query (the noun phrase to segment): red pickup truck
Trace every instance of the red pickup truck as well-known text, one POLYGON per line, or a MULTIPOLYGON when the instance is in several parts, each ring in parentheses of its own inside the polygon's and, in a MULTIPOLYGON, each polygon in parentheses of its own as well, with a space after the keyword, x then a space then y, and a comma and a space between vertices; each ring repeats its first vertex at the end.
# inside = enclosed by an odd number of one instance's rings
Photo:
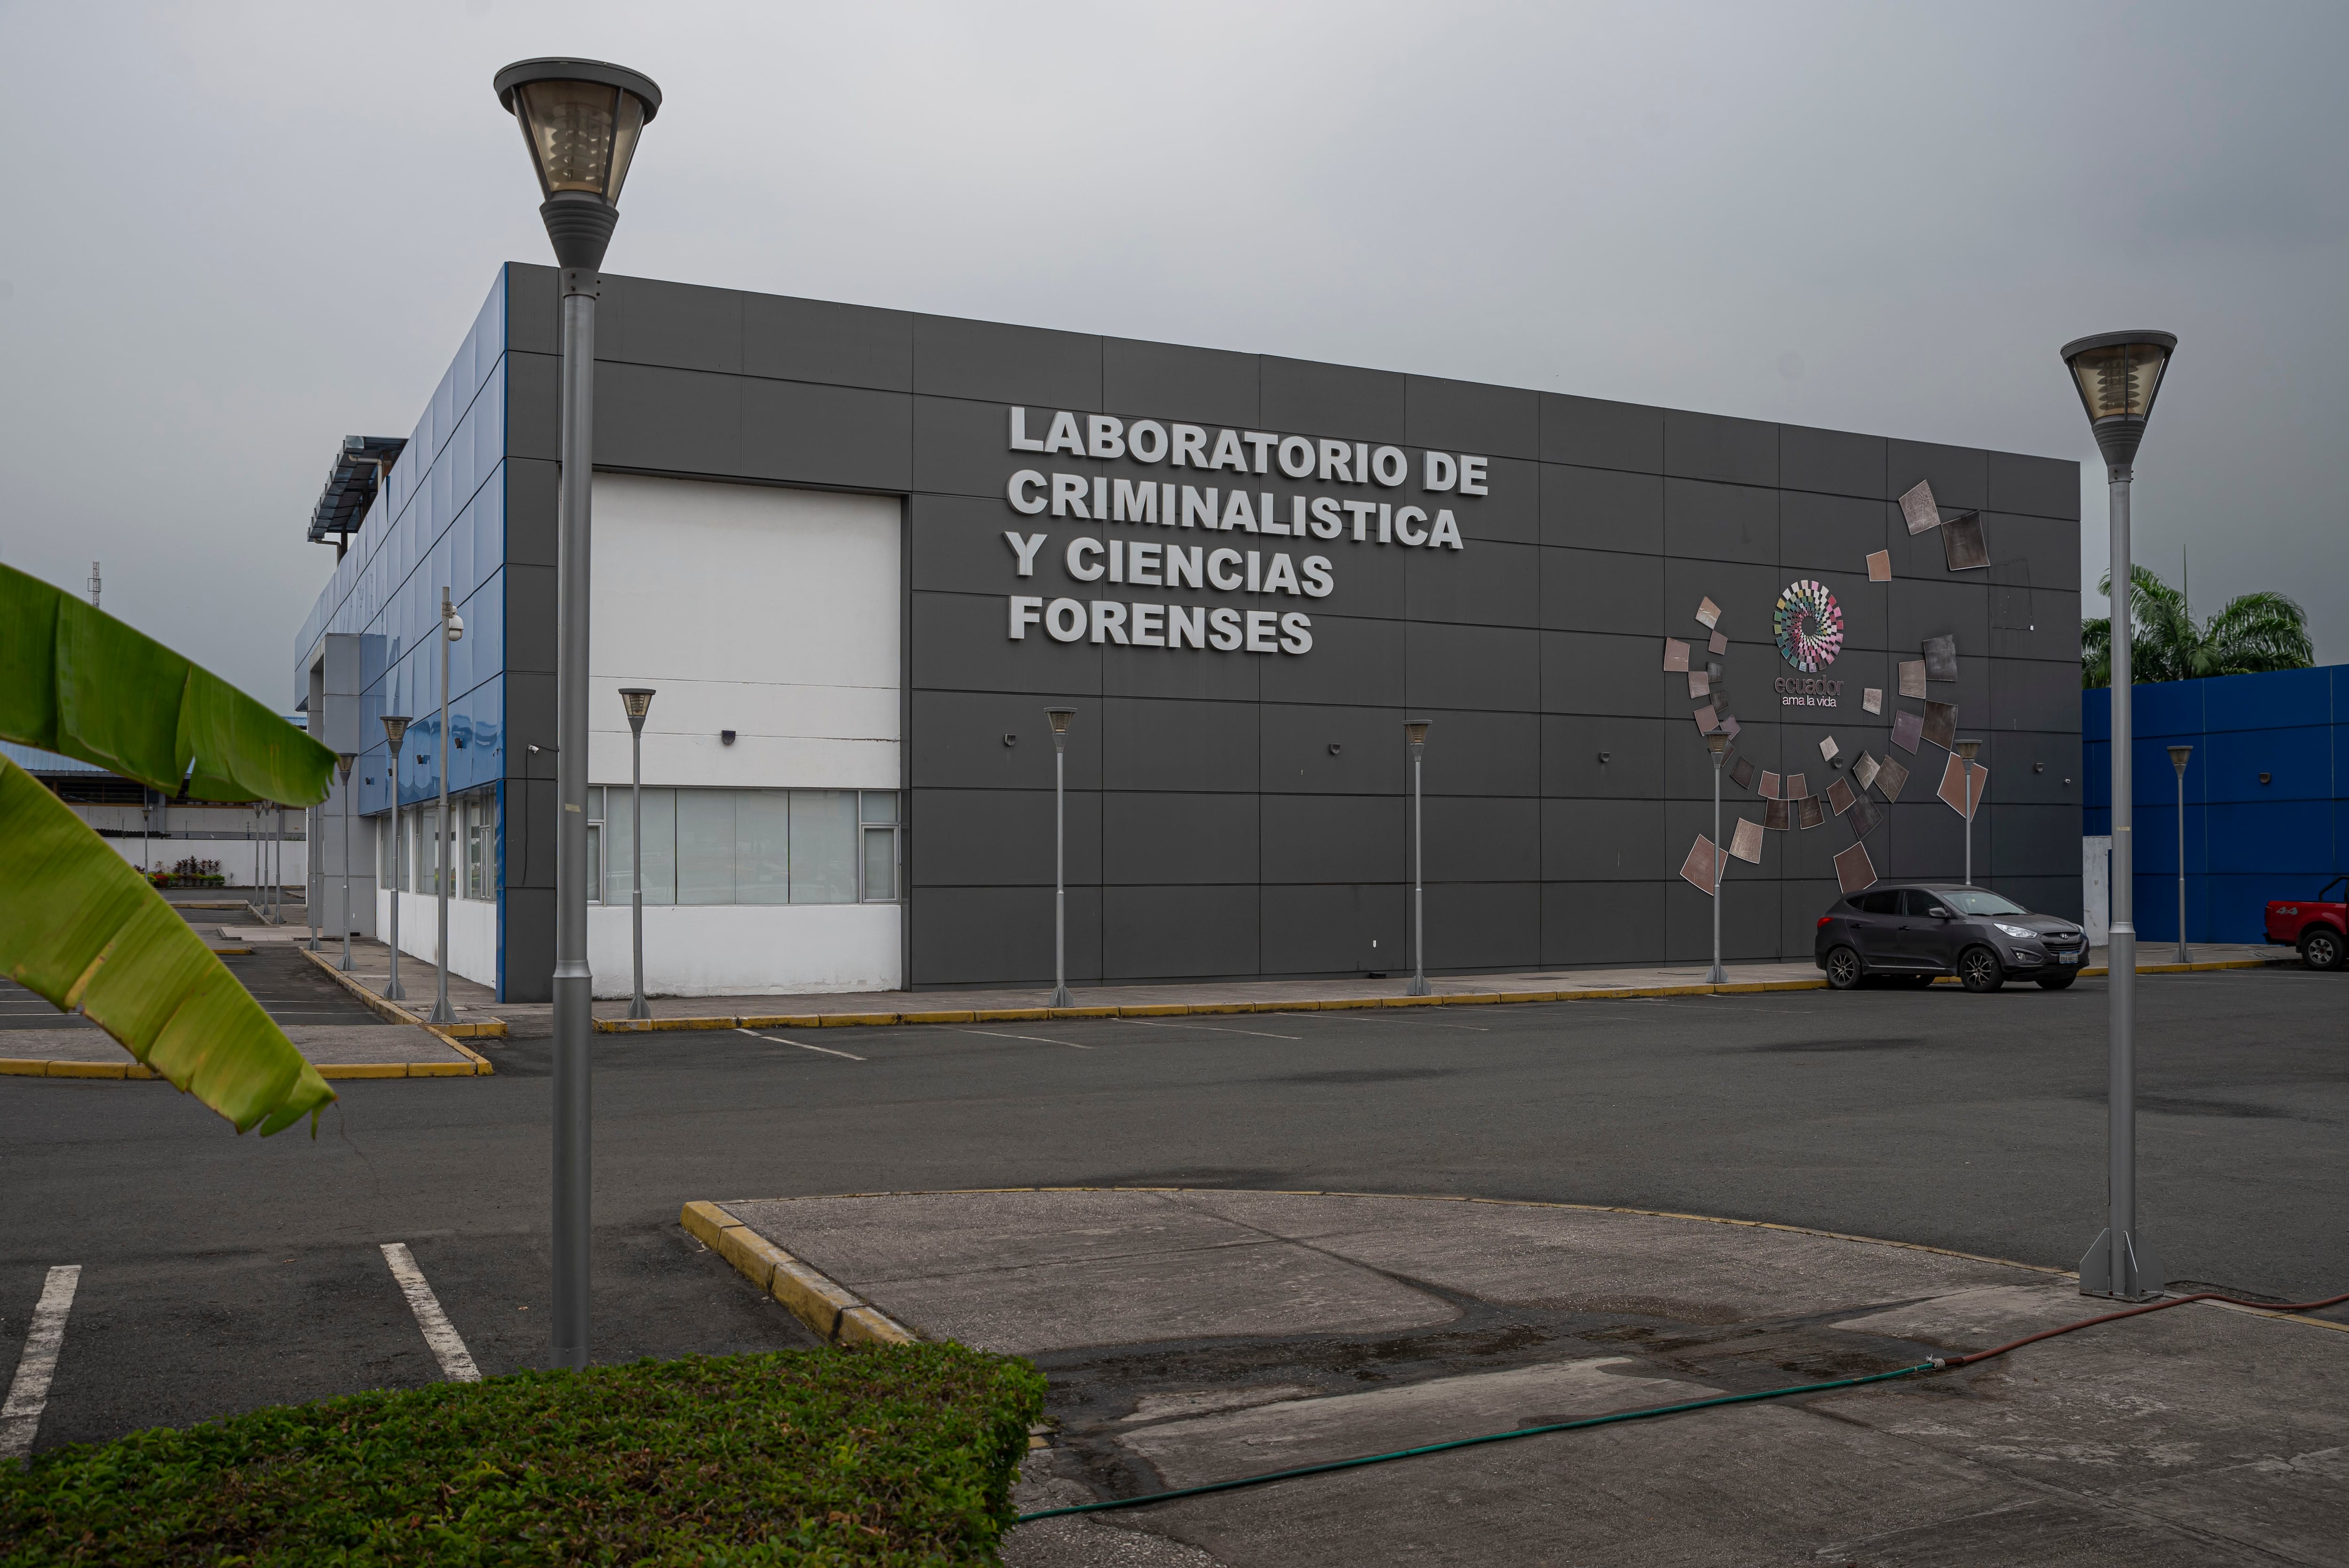
POLYGON ((2348 875, 2327 883, 2315 900, 2271 901, 2266 907, 2266 941, 2271 944, 2297 946, 2307 967, 2322 970, 2340 970, 2349 949, 2349 903, 2326 901, 2326 896, 2349 882, 2348 875))

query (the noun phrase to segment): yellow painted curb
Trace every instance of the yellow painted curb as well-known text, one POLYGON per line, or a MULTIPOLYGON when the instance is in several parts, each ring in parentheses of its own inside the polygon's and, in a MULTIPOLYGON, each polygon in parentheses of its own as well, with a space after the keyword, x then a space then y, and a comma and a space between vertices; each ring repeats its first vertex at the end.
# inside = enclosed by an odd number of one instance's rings
POLYGON ((129 1068, 136 1064, 128 1060, 120 1062, 88 1062, 52 1060, 47 1063, 45 1076, 54 1078, 122 1079, 129 1078, 129 1068))
POLYGON ((869 1013, 826 1014, 820 1016, 820 1026, 883 1026, 895 1025, 901 1021, 902 1014, 874 1012, 869 1013))
POLYGON ((38 1077, 47 1075, 47 1063, 45 1059, 0 1058, 0 1076, 25 1076, 38 1077))
POLYGON ((840 1344, 898 1344, 914 1342, 918 1336, 820 1271, 750 1228, 721 1205, 698 1200, 683 1205, 679 1222, 688 1233, 703 1243, 826 1341, 840 1344))
POLYGON ((899 1015, 899 1021, 904 1024, 957 1024, 976 1021, 976 1010, 958 1011, 911 1012, 899 1015))
POLYGON ((820 1026, 820 1019, 818 1015, 774 1015, 771 1016, 748 1016, 740 1017, 737 1026, 747 1028, 812 1028, 820 1026))
POLYGON ((1045 1008, 1028 1008, 982 1009, 975 1011, 973 1022, 1017 1022, 1042 1020, 1050 1016, 1045 1008))

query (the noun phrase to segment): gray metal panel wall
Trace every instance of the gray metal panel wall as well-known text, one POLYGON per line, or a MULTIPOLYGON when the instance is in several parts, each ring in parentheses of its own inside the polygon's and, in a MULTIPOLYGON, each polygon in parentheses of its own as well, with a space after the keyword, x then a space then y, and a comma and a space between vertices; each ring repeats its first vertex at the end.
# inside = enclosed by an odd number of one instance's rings
MULTIPOLYGON (((915 985, 1038 982, 1050 974, 1050 740, 1041 708, 1062 700, 1080 709, 1069 750, 1070 962, 1072 979, 1299 975, 1407 967, 1404 716, 1434 719, 1425 769, 1430 965, 1461 970, 1696 960, 1710 940, 1707 900, 1675 876, 1695 832, 1710 829, 1712 779, 1683 686, 1659 672, 1661 637, 1704 634, 1691 616, 1701 594, 1723 604, 1742 755, 1825 784, 1817 741, 1883 754, 1890 719, 1859 712, 1859 686, 1896 687, 1895 667, 1932 634, 1959 638, 1961 727, 1983 736, 1993 783, 1974 835, 1976 862, 2064 913, 2078 913, 2078 475, 2075 463, 1287 359, 611 277, 599 312, 598 466, 678 477, 905 494, 909 977, 915 985), (1354 548, 1331 598, 1311 603, 1315 651, 1296 658, 1008 641, 1004 599, 1021 587, 999 536, 1015 524, 1052 536, 1036 567, 1045 581, 1079 522, 1014 515, 1003 490, 1015 468, 1137 476, 1131 463, 1007 449, 1008 405, 1043 423, 1056 409, 1356 440, 1489 456, 1491 495, 1456 507, 1467 548, 1458 554, 1354 548), (1826 582, 1846 609, 1847 699, 1831 717, 1775 706, 1772 603, 1795 576, 1826 582), (1894 499, 1928 478, 1946 511, 1983 508, 1993 567, 1949 573, 1937 533, 1909 538, 1894 499), (1897 581, 1870 584, 1864 556, 1890 551, 1897 581)), ((528 739, 552 740, 551 672, 556 307, 551 269, 512 268, 512 457, 509 548, 545 578, 511 569, 509 625, 510 778, 540 812, 552 785, 520 785, 528 739)), ((1806 957, 1847 830, 1771 834, 1764 865, 1733 868, 1723 925, 1733 958, 1806 957)), ((1902 802, 1868 842, 1879 873, 1954 875, 1962 852, 1958 817, 1933 799, 1940 754, 1928 745, 1902 802)), ((552 889, 536 853, 507 911, 510 986, 539 956, 552 889)), ((1758 799, 1729 787, 1723 816, 1761 814, 1758 799)))

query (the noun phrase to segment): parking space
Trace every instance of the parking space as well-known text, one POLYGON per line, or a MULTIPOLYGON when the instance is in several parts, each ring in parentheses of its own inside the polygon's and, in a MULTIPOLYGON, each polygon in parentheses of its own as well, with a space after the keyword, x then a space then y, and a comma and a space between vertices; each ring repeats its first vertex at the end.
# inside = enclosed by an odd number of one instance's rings
MULTIPOLYGON (((595 1354, 602 1361, 806 1344, 795 1320, 682 1235, 676 1214, 687 1199, 1040 1185, 1176 1185, 1481 1194, 1723 1214, 1910 1241, 2064 1267, 2101 1221, 2106 1004, 2100 979, 2064 991, 1801 993, 1434 1008, 596 1037, 595 1354)), ((372 1387, 411 1387, 446 1375, 381 1248, 401 1242, 482 1375, 543 1364, 547 1338, 548 1041, 484 1041, 494 1078, 344 1084, 319 1135, 236 1140, 185 1098, 70 1081, 0 1080, 0 1183, 11 1211, 0 1244, 0 1377, 13 1371, 50 1266, 83 1267, 39 1439, 42 1445, 372 1387)), ((2180 1276, 2287 1296, 2339 1290, 2337 1249, 2297 1217, 2349 1201, 2336 1148, 2349 1098, 2338 1064, 2342 977, 2279 969, 2158 976, 2140 985, 2142 1203, 2180 1276)))

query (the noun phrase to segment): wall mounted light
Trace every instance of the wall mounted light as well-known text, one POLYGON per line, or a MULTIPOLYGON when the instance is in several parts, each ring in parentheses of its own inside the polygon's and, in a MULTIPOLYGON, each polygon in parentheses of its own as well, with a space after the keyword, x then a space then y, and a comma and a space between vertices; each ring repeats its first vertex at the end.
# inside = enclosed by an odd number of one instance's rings
POLYGON ((2263 771, 2258 775, 2260 783, 2264 786, 2270 784, 2271 778, 2271 773, 2263 771))
POLYGON ((1334 757, 1341 754, 1342 748, 1341 743, 1329 743, 1328 750, 1330 755, 1334 757))
POLYGON ((737 737, 737 732, 732 729, 725 729, 720 731, 721 744, 730 747, 735 743, 737 737))
POLYGON ((1599 763, 1605 765, 1611 763, 1611 751, 1601 750, 1597 755, 1599 763))
POLYGON ((1002 744, 1007 748, 1015 747, 1019 737, 1014 733, 1007 732, 1002 737, 1002 744))

